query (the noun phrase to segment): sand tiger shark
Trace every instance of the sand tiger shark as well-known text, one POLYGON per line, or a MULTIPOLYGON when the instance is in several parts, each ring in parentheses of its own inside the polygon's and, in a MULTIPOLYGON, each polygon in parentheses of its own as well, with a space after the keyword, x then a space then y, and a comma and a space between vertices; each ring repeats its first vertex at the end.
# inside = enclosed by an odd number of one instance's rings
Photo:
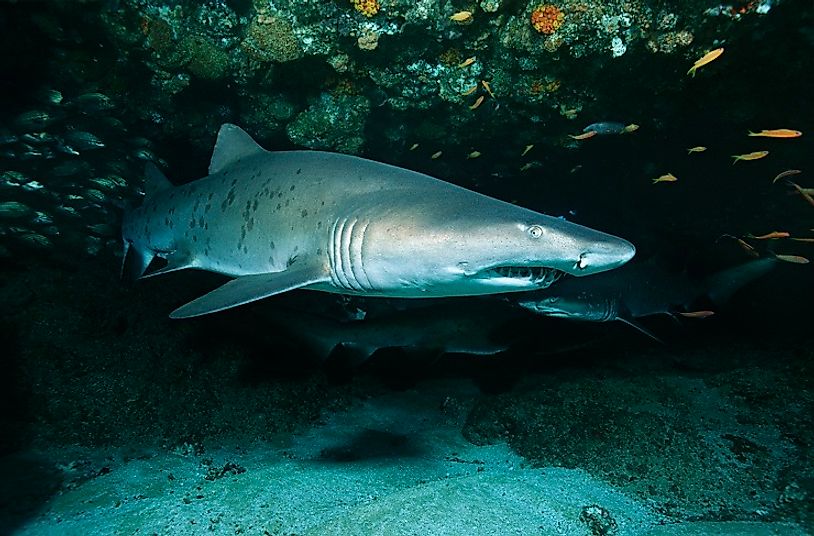
POLYGON ((237 125, 225 124, 219 130, 207 177, 174 188, 155 166, 148 165, 143 205, 124 214, 122 231, 126 265, 140 278, 156 256, 168 262, 149 276, 190 268, 225 274, 235 279, 171 312, 171 318, 187 318, 220 311, 301 287, 349 295, 415 298, 479 295, 546 288, 564 274, 586 276, 619 267, 635 255, 635 247, 626 240, 483 195, 420 173, 348 155, 316 151, 267 152, 237 125))

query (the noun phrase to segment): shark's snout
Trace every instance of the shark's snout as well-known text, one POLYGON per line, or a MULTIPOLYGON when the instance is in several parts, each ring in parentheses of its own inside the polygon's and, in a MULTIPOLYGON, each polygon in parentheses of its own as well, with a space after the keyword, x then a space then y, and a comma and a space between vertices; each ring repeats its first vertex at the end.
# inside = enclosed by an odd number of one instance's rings
POLYGON ((621 266, 633 258, 636 252, 635 246, 631 243, 623 239, 615 237, 608 237, 608 239, 591 243, 583 251, 575 263, 574 270, 569 272, 573 275, 578 276, 584 276, 598 273, 613 269, 621 266))

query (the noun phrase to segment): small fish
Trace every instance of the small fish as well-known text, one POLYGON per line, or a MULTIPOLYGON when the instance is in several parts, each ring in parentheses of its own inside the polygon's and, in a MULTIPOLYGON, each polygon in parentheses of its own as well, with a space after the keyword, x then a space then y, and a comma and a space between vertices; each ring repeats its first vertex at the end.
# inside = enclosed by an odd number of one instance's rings
POLYGON ((461 96, 468 96, 472 94, 477 90, 479 86, 478 85, 474 85, 469 88, 463 92, 462 91, 461 96))
POLYGON ((671 173, 667 173, 657 178, 652 180, 653 185, 654 184, 664 182, 674 182, 678 181, 677 177, 676 177, 671 173))
POLYGON ((65 134, 65 137, 72 145, 80 150, 91 150, 105 147, 104 142, 96 136, 90 132, 73 130, 65 134))
POLYGON ((707 318, 716 314, 712 311, 706 310, 698 310, 700 311, 684 312, 680 312, 679 315, 688 318, 697 318, 695 319, 707 318))
POLYGON ((810 205, 814 206, 814 197, 810 194, 803 188, 791 181, 787 181, 790 185, 794 187, 800 194, 810 205))
POLYGON ((488 82, 482 79, 481 83, 483 87, 487 92, 490 96, 490 97, 494 99, 496 98, 488 82))
POLYGON ((45 149, 40 150, 34 148, 30 146, 26 146, 27 149, 23 152, 18 155, 21 160, 27 160, 39 158, 46 157, 48 153, 45 149))
POLYGON ((469 66, 475 63, 477 57, 473 56, 468 58, 458 65, 459 68, 464 68, 469 66))
POLYGON ((110 191, 115 190, 121 186, 115 181, 105 177, 97 177, 95 178, 91 178, 89 182, 93 183, 95 185, 100 189, 110 191))
POLYGON ((49 225, 53 223, 53 218, 45 212, 40 211, 36 211, 31 221, 32 223, 42 225, 49 225))
POLYGON ((70 206, 64 205, 59 205, 56 209, 67 215, 75 217, 79 217, 80 215, 78 211, 74 208, 70 206))
POLYGON ((31 133, 27 133, 20 136, 19 141, 30 143, 40 144, 45 143, 49 143, 55 140, 54 136, 48 133, 44 132, 35 132, 31 133))
POLYGON ((62 141, 63 140, 58 140, 56 146, 56 150, 62 153, 74 156, 79 156, 80 154, 76 149, 62 141))
POLYGON ((23 173, 16 171, 5 171, 0 174, 0 184, 5 186, 18 187, 26 183, 28 179, 23 173))
POLYGON ((814 243, 814 238, 803 238, 791 237, 790 240, 808 243, 814 243))
POLYGON ((520 171, 523 172, 527 171, 533 168, 540 167, 540 163, 536 161, 532 161, 527 163, 522 166, 521 165, 520 171))
POLYGON ((22 189, 29 192, 33 192, 44 188, 44 185, 39 182, 39 181, 33 180, 22 185, 22 189))
POLYGON ((419 146, 419 144, 417 143, 413 143, 409 149, 411 151, 412 151, 416 150, 419 146))
POLYGON ((780 173, 773 179, 772 184, 776 183, 778 180, 783 179, 787 177, 801 173, 801 170, 793 169, 789 169, 791 170, 787 170, 780 173))
POLYGON ((808 264, 809 260, 806 258, 801 256, 793 255, 776 254, 775 258, 782 261, 797 264, 808 264))
POLYGON ((4 202, 0 202, 0 218, 5 218, 14 219, 24 217, 29 215, 34 211, 25 204, 15 201, 6 201, 4 202))
POLYGON ((102 202, 106 200, 107 196, 102 192, 98 190, 94 189, 86 189, 84 192, 84 197, 89 200, 97 202, 102 202))
POLYGON ((526 145, 522 153, 521 152, 521 157, 527 156, 525 155, 532 150, 534 146, 534 144, 528 144, 530 145, 526 145))
POLYGON ((695 76, 697 69, 713 61, 719 57, 724 52, 724 48, 719 48, 709 52, 695 62, 692 67, 688 70, 687 75, 692 74, 693 78, 695 76))
POLYGON ((467 159, 473 159, 477 158, 481 156, 481 154, 479 151, 475 150, 474 150, 468 154, 466 158, 467 159))
POLYGON ((112 100, 107 96, 101 93, 94 92, 84 94, 77 97, 73 101, 73 103, 85 112, 96 112, 110 109, 114 107, 112 100))
POLYGON ((26 233, 19 236, 18 239, 26 245, 29 246, 39 248, 49 248, 52 246, 52 242, 46 237, 40 234, 31 232, 30 233, 26 233))
POLYGON ((769 154, 769 151, 756 151, 750 153, 738 155, 732 155, 733 161, 733 165, 741 160, 748 161, 761 159, 765 157, 769 154))
POLYGON ((802 132, 801 131, 786 129, 774 129, 772 130, 762 130, 759 132, 755 132, 749 131, 747 136, 754 137, 786 138, 794 138, 802 136, 802 132))
POLYGON ((136 158, 147 161, 158 162, 158 157, 150 150, 146 148, 140 148, 133 153, 136 158))
POLYGON ((791 235, 788 232, 774 231, 760 236, 748 235, 749 238, 760 240, 772 239, 787 238, 791 235))
POLYGON ((469 106, 469 110, 474 110, 478 108, 483 102, 485 98, 483 95, 480 95, 473 104, 469 106))
POLYGON ((435 160, 441 157, 443 153, 444 152, 439 150, 431 155, 431 159, 435 160))
POLYGON ((703 146, 697 146, 691 148, 687 150, 688 154, 697 153, 703 152, 707 150, 707 147, 703 146))
POLYGON ((56 105, 60 104, 63 100, 63 96, 61 92, 57 90, 51 89, 45 89, 39 92, 39 98, 46 103, 56 105))
POLYGON ((588 131, 578 135, 570 135, 569 133, 569 137, 576 140, 582 140, 590 138, 596 135, 597 135, 597 131, 591 130, 588 131))
POLYGON ((17 126, 23 129, 36 129, 41 128, 49 124, 52 120, 51 115, 44 111, 34 110, 25 112, 17 116, 14 121, 17 126))
POLYGON ((467 24, 473 21, 473 16, 472 12, 464 10, 465 11, 460 11, 456 13, 449 17, 452 21, 463 24, 467 24))
POLYGON ((634 132, 640 128, 639 125, 630 123, 632 124, 627 125, 622 129, 622 133, 629 133, 634 132))
POLYGON ((18 136, 11 134, 6 131, 2 131, 4 132, 0 132, 0 145, 7 145, 15 143, 19 140, 18 136))

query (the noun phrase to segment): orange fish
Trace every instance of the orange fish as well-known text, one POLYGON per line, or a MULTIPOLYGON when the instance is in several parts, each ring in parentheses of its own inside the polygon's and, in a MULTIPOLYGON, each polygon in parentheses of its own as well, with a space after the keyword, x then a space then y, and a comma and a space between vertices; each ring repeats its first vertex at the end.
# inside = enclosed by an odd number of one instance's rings
POLYGON ((724 238, 730 238, 735 240, 742 248, 745 252, 751 256, 755 257, 759 257, 760 255, 758 251, 748 243, 742 239, 732 235, 728 234, 723 234, 717 239, 724 238))
POLYGON ((472 12, 468 11, 460 11, 450 16, 450 20, 454 21, 459 23, 466 24, 471 22, 473 18, 472 12))
POLYGON ((794 138, 802 136, 802 132, 801 131, 786 129, 774 129, 772 130, 762 130, 759 132, 755 132, 749 131, 747 136, 758 137, 783 138, 794 138))
POLYGON ((478 88, 478 85, 474 85, 469 88, 463 92, 462 91, 461 96, 468 96, 475 92, 478 88))
POLYGON ((491 89, 490 84, 486 81, 481 80, 481 83, 489 95, 495 100, 495 96, 491 89))
POLYGON ((761 240, 770 239, 788 238, 791 234, 787 232, 774 231, 760 236, 748 235, 749 238, 761 240))
POLYGON ((474 56, 469 58, 468 58, 458 65, 459 68, 463 68, 467 67, 471 65, 476 61, 476 57, 474 56))
POLYGON ((697 153, 699 153, 707 150, 707 148, 703 146, 698 146, 688 149, 688 154, 697 153))
POLYGON ((592 130, 582 134, 576 135, 568 135, 573 139, 578 140, 582 140, 590 138, 596 135, 597 133, 596 131, 592 130))
POLYGON ((689 318, 706 318, 714 315, 715 313, 713 311, 705 310, 698 310, 700 311, 684 312, 680 312, 679 314, 684 317, 689 318))
POLYGON ((674 182, 678 181, 677 177, 670 173, 667 173, 657 178, 652 180, 653 184, 659 183, 662 182, 674 182))
POLYGON ((474 110, 478 108, 483 102, 485 98, 483 95, 482 95, 477 98, 477 99, 473 104, 469 106, 470 110, 474 110))
POLYGON ((794 169, 790 169, 780 173, 774 178, 772 182, 773 184, 777 182, 779 180, 787 177, 790 176, 801 173, 801 170, 794 169))
POLYGON ((692 67, 688 70, 687 75, 691 74, 694 78, 697 69, 713 61, 719 57, 724 52, 724 48, 719 48, 709 52, 695 62, 692 67))
POLYGON ((794 255, 790 255, 776 254, 775 257, 779 260, 786 262, 798 264, 808 264, 809 260, 805 257, 794 255))
POLYGON ((748 161, 761 159, 765 157, 769 154, 769 151, 757 151, 749 153, 740 155, 732 155, 733 160, 733 165, 741 160, 748 161))

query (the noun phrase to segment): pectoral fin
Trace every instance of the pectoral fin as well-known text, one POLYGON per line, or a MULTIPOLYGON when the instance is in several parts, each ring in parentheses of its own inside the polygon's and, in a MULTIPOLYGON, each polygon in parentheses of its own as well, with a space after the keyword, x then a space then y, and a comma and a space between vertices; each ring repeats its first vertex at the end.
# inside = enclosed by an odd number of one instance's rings
POLYGON ((194 317, 216 312, 248 303, 287 291, 317 283, 328 281, 329 277, 323 266, 303 264, 299 266, 294 265, 283 271, 257 274, 239 277, 204 295, 182 306, 171 313, 170 318, 177 319, 194 317))

